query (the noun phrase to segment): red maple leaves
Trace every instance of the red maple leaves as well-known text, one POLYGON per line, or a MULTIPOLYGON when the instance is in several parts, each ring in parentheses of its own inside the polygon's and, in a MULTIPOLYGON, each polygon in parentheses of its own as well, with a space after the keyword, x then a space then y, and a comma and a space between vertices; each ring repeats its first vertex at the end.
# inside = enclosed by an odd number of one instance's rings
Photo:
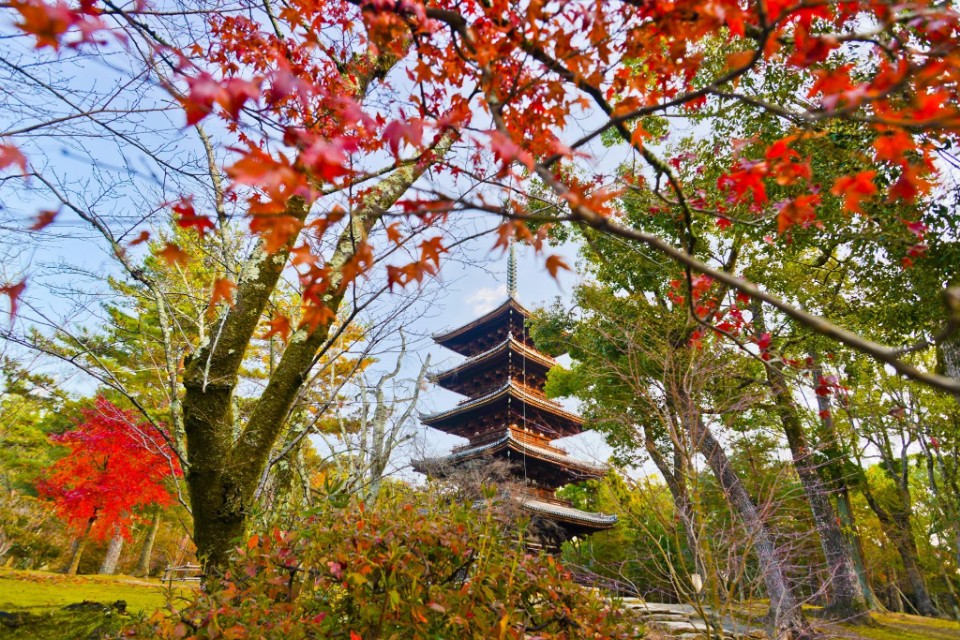
MULTIPOLYGON (((437 173, 453 182, 466 175, 483 186, 462 199, 430 191, 439 206, 428 215, 427 197, 399 210, 424 227, 447 218, 452 200, 466 209, 496 210, 487 194, 499 189, 500 213, 517 218, 529 212, 512 204, 537 195, 530 176, 553 175, 562 205, 610 218, 616 215, 613 190, 580 178, 581 143, 603 132, 561 139, 582 111, 607 116, 606 131, 617 129, 657 173, 669 169, 681 176, 690 158, 679 156, 666 164, 650 161, 650 134, 642 117, 677 110, 696 112, 712 102, 726 101, 749 74, 777 68, 790 75, 798 96, 789 108, 750 98, 749 106, 787 120, 806 121, 811 131, 827 119, 855 117, 858 126, 876 132, 868 158, 848 175, 817 176, 794 135, 754 148, 749 156, 736 156, 732 168, 715 182, 730 207, 742 206, 783 233, 820 224, 821 209, 841 199, 844 211, 860 214, 874 200, 913 202, 929 194, 937 178, 932 155, 940 138, 960 132, 958 18, 956 11, 925 0, 909 5, 869 2, 812 5, 794 0, 564 3, 547 11, 542 0, 516 5, 476 0, 378 0, 361 2, 293 0, 272 17, 277 28, 244 14, 213 18, 208 47, 172 53, 178 62, 169 88, 183 108, 187 126, 216 116, 235 140, 227 170, 231 195, 244 198, 251 229, 272 253, 289 246, 306 227, 318 239, 292 253, 305 287, 306 324, 316 326, 330 319, 315 301, 328 284, 322 258, 310 252, 339 219, 333 212, 292 216, 286 207, 296 195, 310 206, 330 192, 350 193, 348 207, 361 201, 372 175, 356 168, 371 157, 388 163, 383 173, 406 162, 424 163, 432 158, 427 142, 453 130, 458 135, 459 158, 437 165, 437 173), (719 36, 734 41, 721 71, 696 43, 719 36), (378 81, 390 88, 392 98, 369 105, 362 100, 378 81), (330 32, 358 34, 354 42, 333 45, 315 35, 330 32), (411 89, 392 87, 386 77, 395 69, 411 89), (855 37, 858 25, 871 25, 871 37, 855 37), (909 48, 898 34, 910 28, 909 48)), ((103 27, 96 0, 83 0, 77 9, 58 0, 14 0, 19 29, 43 48, 90 42, 103 27)), ((443 245, 419 247, 410 264, 386 269, 389 286, 415 284, 439 270, 443 245)), ((173 206, 177 224, 204 234, 215 225, 186 198, 173 206)), ((348 283, 375 264, 365 246, 345 267, 340 282, 348 283)), ((12 145, 0 145, 0 168, 27 169, 26 159, 12 145)), ((737 224, 738 217, 717 209, 713 218, 721 231, 737 224)), ((545 267, 554 275, 565 266, 557 256, 546 256, 545 267)), ((388 226, 387 242, 403 243, 398 225, 388 226)), ((161 253, 176 264, 184 255, 171 245, 161 253)), ((519 222, 499 227, 509 234, 526 228, 519 222)), ((213 304, 230 299, 224 289, 213 304)), ((919 241, 908 258, 922 254, 919 241)))
MULTIPOLYGON (((16 25, 22 32, 34 37, 37 49, 50 48, 56 51, 65 45, 71 48, 77 48, 85 44, 103 44, 105 33, 111 33, 107 25, 100 16, 100 11, 93 0, 83 0, 75 7, 61 0, 46 2, 42 0, 14 0, 9 6, 20 15, 16 25)), ((122 41, 126 40, 122 33, 113 33, 114 37, 122 41)))
POLYGON ((177 214, 176 223, 183 228, 194 228, 202 238, 206 231, 215 230, 215 224, 208 216, 197 214, 194 208, 193 203, 191 198, 182 198, 177 203, 172 204, 172 211, 177 214))
POLYGON ((832 195, 843 196, 843 205, 845 210, 857 213, 863 213, 861 206, 862 201, 876 194, 877 188, 875 183, 876 171, 871 170, 860 172, 853 176, 841 176, 834 184, 831 190, 832 195))
POLYGON ((26 280, 19 280, 21 281, 0 286, 0 294, 7 296, 9 301, 9 314, 12 323, 17 314, 20 300, 20 298, 26 287, 26 280))
POLYGON ((0 144, 0 171, 12 166, 19 167, 21 173, 27 172, 27 159, 18 148, 10 144, 0 144))
POLYGON ((134 412, 121 410, 104 397, 97 397, 93 408, 83 411, 83 421, 72 430, 51 439, 68 449, 68 453, 47 470, 37 487, 41 495, 53 501, 60 516, 77 531, 83 531, 92 522, 91 533, 99 539, 112 534, 117 527, 126 535, 138 511, 147 506, 171 504, 173 498, 168 488, 168 479, 182 474, 179 464, 165 440, 151 425, 140 420, 134 412))

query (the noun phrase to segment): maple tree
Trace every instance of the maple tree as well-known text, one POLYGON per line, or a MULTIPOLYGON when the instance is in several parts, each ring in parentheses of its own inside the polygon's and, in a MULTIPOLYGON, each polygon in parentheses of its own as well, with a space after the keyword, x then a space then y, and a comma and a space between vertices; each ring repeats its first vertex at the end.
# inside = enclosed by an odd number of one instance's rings
POLYGON ((51 466, 36 484, 40 495, 53 501, 59 514, 79 536, 75 557, 71 560, 70 571, 74 573, 84 543, 89 536, 100 539, 118 532, 129 537, 129 527, 141 509, 153 505, 169 505, 174 499, 168 488, 168 479, 182 474, 181 469, 167 442, 160 438, 149 424, 139 422, 136 412, 122 410, 102 396, 96 399, 94 407, 84 411, 82 421, 72 430, 50 438, 69 452, 51 466))
MULTIPOLYGON (((499 246, 514 236, 541 248, 549 225, 577 224, 647 246, 684 267, 675 294, 690 299, 707 282, 739 292, 842 344, 876 358, 904 375, 953 393, 960 393, 960 376, 952 369, 940 374, 915 365, 903 350, 904 335, 890 347, 841 326, 751 282, 744 273, 697 255, 693 220, 764 227, 772 243, 784 247, 795 230, 816 224, 829 192, 853 215, 879 200, 911 202, 933 191, 942 179, 938 156, 960 129, 957 94, 958 16, 953 8, 925 0, 894 5, 870 1, 816 4, 780 0, 587 3, 309 0, 239 6, 244 10, 208 16, 201 41, 168 40, 151 27, 163 19, 145 7, 19 0, 11 5, 17 28, 42 53, 136 43, 152 57, 148 67, 183 111, 185 124, 202 132, 204 125, 223 129, 224 170, 209 172, 216 195, 209 207, 193 192, 171 194, 168 211, 203 244, 228 222, 225 202, 240 210, 260 244, 213 291, 218 340, 197 345, 183 371, 183 408, 198 546, 213 563, 222 561, 231 540, 240 537, 254 487, 286 416, 357 279, 380 268, 387 287, 416 285, 436 273, 458 230, 456 214, 477 211, 496 215, 499 246), (681 175, 687 159, 663 159, 658 142, 676 120, 700 115, 708 125, 730 108, 744 108, 795 124, 797 130, 732 159, 714 187, 747 210, 745 219, 729 215, 720 203, 698 202, 681 175), (297 269, 301 295, 299 318, 274 317, 272 332, 289 335, 286 350, 238 439, 233 436, 232 398, 242 357, 285 268, 297 269), (802 147, 818 137, 817 126, 838 120, 855 124, 869 139, 862 156, 883 168, 884 180, 864 169, 826 179, 802 147), (648 212, 661 220, 661 233, 629 225, 616 210, 620 191, 644 188, 661 203, 648 212), (630 174, 595 172, 590 146, 606 134, 621 139, 630 174), (757 78, 774 71, 793 77, 792 98, 775 102, 754 91, 757 78), (792 189, 785 199, 773 203, 769 195, 776 185, 792 189), (581 115, 590 115, 587 131, 568 126, 581 115)), ((128 253, 145 231, 115 230, 87 209, 71 209, 100 233, 128 272, 138 277, 128 253)), ((45 179, 13 141, 3 143, 0 170, 45 179)), ((906 266, 924 256, 924 229, 908 220, 899 231, 916 239, 901 256, 906 266)), ((955 331, 923 335, 921 348, 956 349, 955 331)), ((942 324, 955 329, 960 306, 955 286, 942 324)), ((23 292, 23 279, 2 286, 13 308, 23 292)), ((44 211, 29 226, 56 228, 57 217, 44 211)), ((172 264, 182 260, 182 248, 173 243, 162 253, 172 264)), ((558 256, 544 258, 551 274, 567 267, 558 256)), ((719 317, 690 311, 707 328, 719 317)), ((749 339, 765 352, 763 334, 749 339)))

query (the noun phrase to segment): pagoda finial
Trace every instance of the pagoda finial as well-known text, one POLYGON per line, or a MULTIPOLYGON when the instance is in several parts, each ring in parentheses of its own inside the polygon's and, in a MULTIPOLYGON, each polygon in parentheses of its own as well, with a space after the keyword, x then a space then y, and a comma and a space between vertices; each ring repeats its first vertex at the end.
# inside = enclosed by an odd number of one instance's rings
POLYGON ((511 238, 509 242, 509 250, 507 272, 507 283, 508 295, 511 299, 516 297, 517 289, 516 258, 515 241, 511 238))

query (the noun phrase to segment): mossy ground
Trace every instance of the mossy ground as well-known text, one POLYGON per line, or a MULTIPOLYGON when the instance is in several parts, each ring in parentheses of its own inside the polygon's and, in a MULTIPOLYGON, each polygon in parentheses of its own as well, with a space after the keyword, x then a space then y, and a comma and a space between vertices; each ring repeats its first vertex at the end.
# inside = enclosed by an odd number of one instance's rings
POLYGON ((960 623, 951 620, 937 619, 897 613, 872 613, 873 624, 837 625, 846 637, 873 640, 960 640, 960 623))
MULTIPOLYGON (((808 620, 825 639, 848 640, 960 640, 960 622, 946 619, 925 617, 896 613, 872 613, 869 622, 860 624, 828 622, 818 615, 822 607, 810 605, 803 605, 808 620)), ((747 621, 749 615, 752 622, 756 622, 766 613, 768 604, 766 600, 756 600, 742 606, 737 617, 743 621, 747 621)))
POLYGON ((4 612, 0 621, 0 638, 15 640, 82 640, 99 638, 117 631, 136 616, 147 615, 166 604, 168 597, 176 598, 190 587, 176 586, 171 593, 159 580, 145 580, 122 576, 66 576, 45 572, 0 570, 0 612, 4 612), (107 607, 90 606, 70 609, 63 608, 84 602, 101 603, 107 607), (109 605, 122 600, 127 604, 125 613, 109 605))

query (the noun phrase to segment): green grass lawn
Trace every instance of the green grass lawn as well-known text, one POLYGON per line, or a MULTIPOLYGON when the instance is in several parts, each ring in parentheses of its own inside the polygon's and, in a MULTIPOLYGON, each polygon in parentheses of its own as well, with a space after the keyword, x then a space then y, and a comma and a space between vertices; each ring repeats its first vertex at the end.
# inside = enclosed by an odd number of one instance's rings
POLYGON ((192 587, 177 585, 171 594, 159 580, 147 580, 121 576, 66 576, 45 572, 0 570, 0 612, 4 612, 0 621, 0 639, 64 640, 97 638, 109 633, 114 633, 134 616, 147 615, 166 604, 169 595, 175 599, 192 587), (70 610, 63 607, 87 601, 110 605, 120 600, 126 603, 126 615, 112 608, 89 607, 70 610))
POLYGON ((929 618, 911 615, 894 613, 875 613, 871 616, 875 623, 871 625, 841 625, 842 629, 850 631, 863 638, 870 640, 960 640, 960 623, 950 620, 929 618))
MULTIPOLYGON (((817 615, 821 608, 816 606, 803 605, 808 620, 824 637, 839 640, 960 640, 960 623, 951 620, 888 612, 871 614, 871 621, 865 624, 833 623, 824 620, 817 615)), ((739 618, 746 620, 743 614, 750 613, 754 621, 760 618, 766 613, 767 603, 763 600, 755 600, 741 606, 739 618)))

